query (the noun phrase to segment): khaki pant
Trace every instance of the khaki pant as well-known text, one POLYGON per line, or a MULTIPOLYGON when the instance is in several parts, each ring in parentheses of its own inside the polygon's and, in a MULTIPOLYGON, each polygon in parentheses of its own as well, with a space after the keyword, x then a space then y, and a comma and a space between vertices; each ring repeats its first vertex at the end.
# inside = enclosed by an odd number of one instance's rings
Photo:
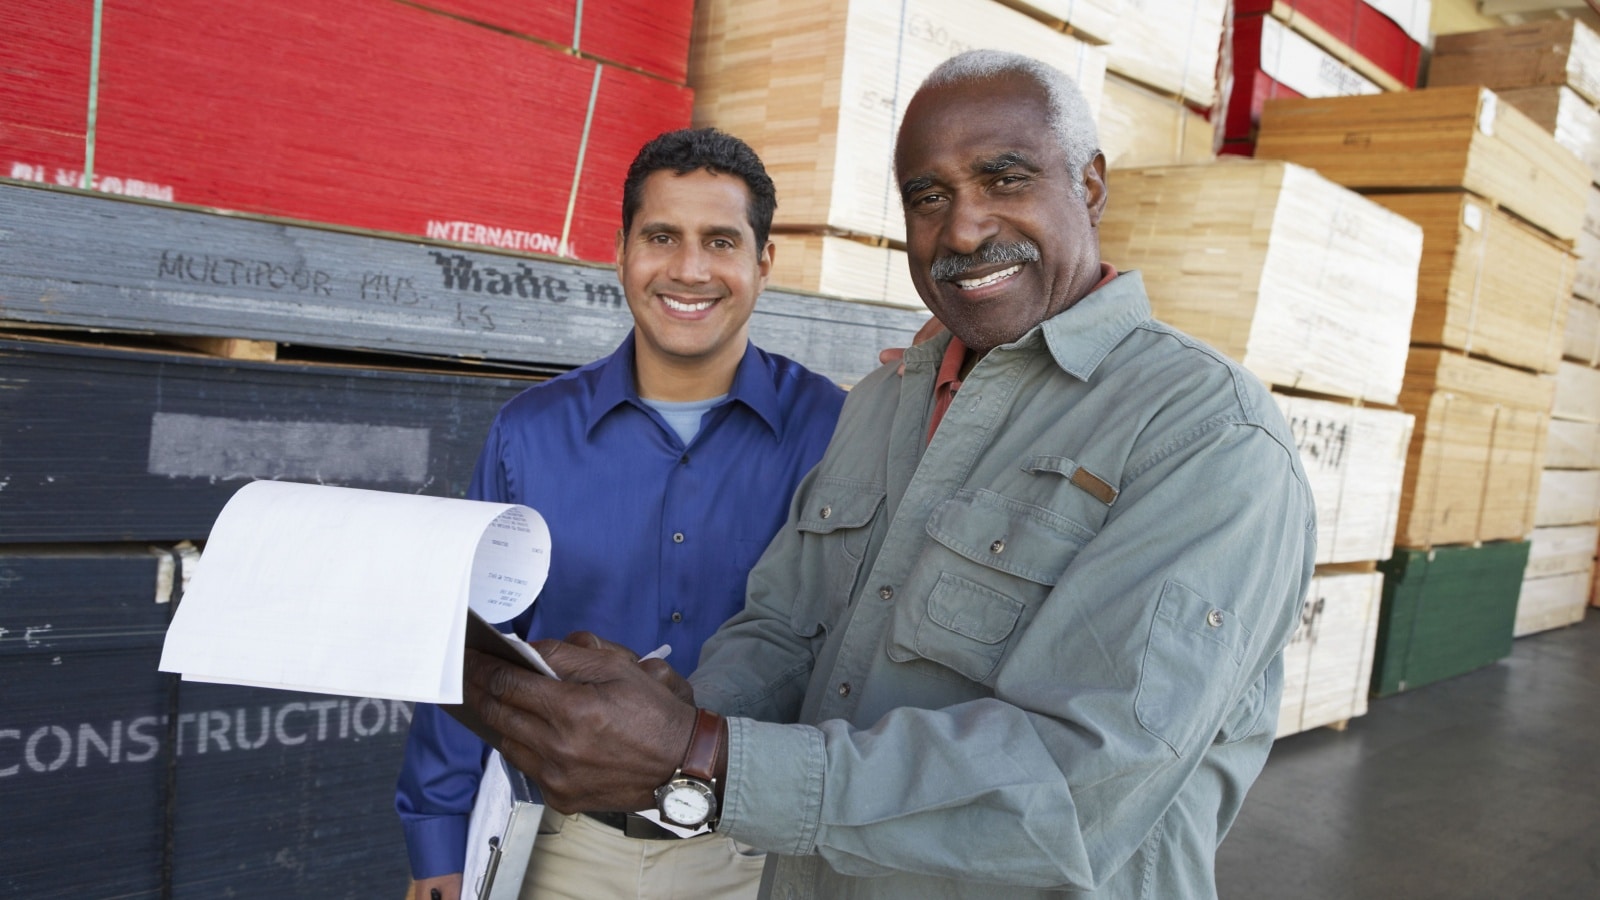
POLYGON ((752 900, 756 895, 766 855, 715 833, 678 840, 652 840, 631 838, 584 815, 564 816, 547 809, 520 894, 520 900, 609 900, 613 898, 637 898, 641 900, 752 900))

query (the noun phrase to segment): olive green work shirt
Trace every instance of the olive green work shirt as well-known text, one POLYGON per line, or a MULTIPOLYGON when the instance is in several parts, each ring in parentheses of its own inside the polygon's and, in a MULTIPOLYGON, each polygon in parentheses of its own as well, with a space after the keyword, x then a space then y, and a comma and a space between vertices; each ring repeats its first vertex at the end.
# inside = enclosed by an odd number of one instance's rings
POLYGON ((1218 353, 1152 318, 1141 278, 1130 271, 978 362, 930 442, 925 439, 945 336, 907 351, 903 378, 884 366, 851 391, 827 454, 797 491, 787 522, 750 576, 746 608, 709 639, 693 679, 699 703, 730 716, 729 765, 719 832, 771 852, 762 895, 779 899, 1072 897, 1173 899, 1214 897, 1214 853, 1271 748, 1282 687, 1281 651, 1292 632, 1313 571, 1315 524, 1311 494, 1287 428, 1263 384, 1218 353))

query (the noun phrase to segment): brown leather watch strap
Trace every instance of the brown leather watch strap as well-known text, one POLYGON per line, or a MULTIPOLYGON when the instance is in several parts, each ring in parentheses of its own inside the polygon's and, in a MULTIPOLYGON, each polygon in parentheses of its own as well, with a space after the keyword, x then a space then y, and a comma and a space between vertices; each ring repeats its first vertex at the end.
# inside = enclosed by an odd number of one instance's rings
POLYGON ((702 708, 697 710, 696 720, 680 770, 683 774, 711 784, 715 781, 715 767, 722 736, 722 716, 702 708))

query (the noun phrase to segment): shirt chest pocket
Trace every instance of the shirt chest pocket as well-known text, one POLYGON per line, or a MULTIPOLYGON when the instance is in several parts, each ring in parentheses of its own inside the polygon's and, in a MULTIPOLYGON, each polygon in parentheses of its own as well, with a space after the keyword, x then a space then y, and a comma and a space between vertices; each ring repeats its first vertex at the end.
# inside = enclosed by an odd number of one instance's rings
POLYGON ((797 634, 814 637, 822 628, 832 628, 853 595, 870 538, 874 521, 885 499, 886 491, 882 484, 819 474, 804 497, 796 527, 802 538, 803 571, 823 573, 822 590, 802 596, 793 608, 791 625, 797 634))
POLYGON ((1087 527, 1056 513, 987 491, 964 491, 940 504, 929 520, 926 531, 930 539, 908 579, 904 596, 897 604, 888 634, 888 656, 897 662, 929 661, 972 681, 988 684, 1015 637, 1033 616, 1092 533, 1087 527))

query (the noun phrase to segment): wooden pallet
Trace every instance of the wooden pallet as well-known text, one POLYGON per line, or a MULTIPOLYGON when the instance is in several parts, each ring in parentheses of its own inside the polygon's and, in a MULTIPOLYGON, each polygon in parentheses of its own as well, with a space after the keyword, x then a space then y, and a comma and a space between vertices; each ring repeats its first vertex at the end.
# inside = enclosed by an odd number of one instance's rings
POLYGON ((1475 87, 1449 87, 1368 96, 1269 100, 1263 110, 1256 151, 1258 157, 1293 161, 1311 167, 1337 183, 1362 191, 1416 191, 1422 189, 1464 189, 1508 209, 1561 241, 1574 241, 1582 226, 1584 193, 1591 179, 1586 166, 1531 119, 1487 90, 1475 87))

